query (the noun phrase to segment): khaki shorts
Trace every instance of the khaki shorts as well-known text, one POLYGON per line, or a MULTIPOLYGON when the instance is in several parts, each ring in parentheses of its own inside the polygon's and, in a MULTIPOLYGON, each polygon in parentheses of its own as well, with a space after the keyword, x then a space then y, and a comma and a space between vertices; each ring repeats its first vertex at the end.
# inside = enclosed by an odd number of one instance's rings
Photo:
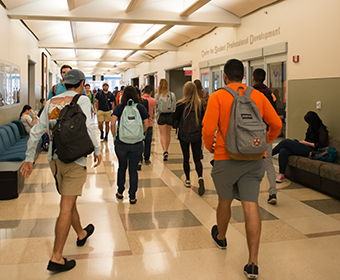
POLYGON ((98 122, 110 122, 111 120, 111 111, 106 111, 98 110, 97 115, 98 122))
POLYGON ((55 179, 57 190, 61 195, 73 195, 80 196, 82 193, 82 189, 87 177, 87 172, 86 167, 78 165, 76 162, 68 163, 69 164, 64 163, 58 159, 50 161, 50 167, 53 175, 55 179))
POLYGON ((217 193, 223 200, 231 200, 235 199, 243 201, 253 202, 257 203, 259 194, 260 184, 264 175, 265 168, 264 165, 264 159, 251 161, 243 161, 233 160, 228 160, 214 161, 214 165, 211 172, 211 175, 214 182, 217 193))

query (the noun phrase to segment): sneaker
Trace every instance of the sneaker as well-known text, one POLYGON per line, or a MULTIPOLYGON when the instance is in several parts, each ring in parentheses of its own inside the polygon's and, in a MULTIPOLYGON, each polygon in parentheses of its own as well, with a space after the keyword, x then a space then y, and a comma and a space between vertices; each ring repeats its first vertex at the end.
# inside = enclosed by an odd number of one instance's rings
POLYGON ((140 164, 139 162, 138 165, 137 170, 141 170, 142 166, 141 162, 140 164))
POLYGON ((100 140, 103 140, 104 138, 104 131, 100 131, 101 135, 100 136, 100 140))
POLYGON ((191 187, 191 183, 190 180, 186 180, 184 183, 184 185, 186 188, 190 188, 191 187))
POLYGON ((164 152, 163 155, 163 161, 168 161, 168 152, 164 152))
POLYGON ((250 279, 254 279, 258 277, 258 266, 253 263, 250 265, 245 265, 244 270, 244 274, 250 279))
POLYGON ((269 197, 267 201, 269 204, 276 204, 277 203, 277 199, 276 194, 271 194, 273 195, 269 195, 269 197))
POLYGON ((145 160, 145 164, 151 164, 151 161, 149 160, 145 160))
POLYGON ((212 238, 213 238, 215 242, 217 247, 221 249, 226 249, 227 245, 227 241, 226 238, 223 240, 219 240, 217 237, 218 233, 218 229, 217 225, 214 225, 212 228, 211 232, 212 238))
POLYGON ((281 183, 285 181, 286 179, 284 175, 282 174, 281 174, 276 178, 276 182, 279 183, 281 183))
POLYGON ((198 180, 199 186, 198 193, 201 197, 205 192, 204 181, 202 177, 201 176, 198 180))

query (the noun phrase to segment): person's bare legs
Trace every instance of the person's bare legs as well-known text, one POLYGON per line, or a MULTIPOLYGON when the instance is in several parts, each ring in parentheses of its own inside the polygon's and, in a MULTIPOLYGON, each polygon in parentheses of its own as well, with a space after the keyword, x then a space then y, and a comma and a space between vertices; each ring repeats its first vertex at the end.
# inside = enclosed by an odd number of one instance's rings
POLYGON ((98 122, 98 127, 100 131, 103 131, 103 122, 98 122))
POLYGON ((167 131, 166 133, 167 129, 167 125, 159 125, 160 137, 162 147, 163 151, 163 153, 166 152, 168 152, 168 148, 166 144, 167 142, 166 138, 167 136, 167 131))
POLYGON ((87 233, 82 227, 80 221, 80 217, 77 208, 76 203, 75 203, 73 208, 71 220, 71 224, 73 228, 77 234, 79 240, 80 240, 86 237, 87 233))
POLYGON ((166 147, 166 151, 168 151, 170 145, 171 139, 171 132, 172 126, 166 125, 165 124, 166 130, 166 140, 165 138, 166 142, 165 143, 166 147))
POLYGON ((219 201, 216 214, 217 219, 218 233, 217 237, 220 241, 225 239, 228 226, 231 215, 231 205, 232 201, 230 200, 225 200, 220 197, 219 196, 219 201))
POLYGON ((110 128, 110 121, 106 121, 105 124, 105 129, 106 135, 108 135, 110 128))
POLYGON ((55 230, 55 238, 52 256, 51 257, 51 261, 60 264, 64 264, 64 259, 63 261, 62 255, 63 249, 70 229, 72 217, 77 196, 69 195, 62 195, 60 203, 60 212, 56 223, 55 230))
POLYGON ((245 222, 247 241, 249 253, 248 265, 253 263, 258 266, 258 258, 259 244, 261 232, 261 219, 258 210, 258 204, 254 202, 241 201, 245 217, 245 222))

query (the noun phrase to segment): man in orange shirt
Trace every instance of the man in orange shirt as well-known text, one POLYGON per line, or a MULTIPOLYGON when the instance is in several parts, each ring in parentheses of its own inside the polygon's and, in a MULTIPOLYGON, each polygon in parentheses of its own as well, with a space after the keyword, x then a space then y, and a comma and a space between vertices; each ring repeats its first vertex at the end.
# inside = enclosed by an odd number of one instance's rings
MULTIPOLYGON (((208 104, 203 121, 203 138, 206 148, 212 153, 214 153, 214 165, 211 173, 219 199, 217 211, 217 225, 213 226, 211 234, 217 246, 221 249, 226 249, 227 243, 226 234, 231 214, 231 204, 233 199, 236 198, 241 201, 245 216, 246 231, 249 254, 248 262, 244 268, 244 272, 248 278, 257 278, 258 274, 258 252, 261 229, 261 221, 258 209, 258 199, 260 183, 264 175, 264 165, 263 160, 231 160, 226 153, 225 144, 222 138, 221 133, 225 136, 228 130, 230 113, 234 97, 230 93, 223 89, 219 89, 210 96, 208 104), (216 128, 217 129, 216 144, 214 139, 216 128)), ((264 121, 269 127, 267 134, 267 142, 272 142, 279 134, 282 126, 282 122, 267 98, 257 90, 253 90, 250 97, 254 102, 259 110, 264 121)), ((225 64, 223 78, 226 85, 236 91, 240 87, 244 88, 239 90, 241 96, 248 87, 241 83, 244 76, 244 68, 242 62, 235 59, 231 59, 225 64)))

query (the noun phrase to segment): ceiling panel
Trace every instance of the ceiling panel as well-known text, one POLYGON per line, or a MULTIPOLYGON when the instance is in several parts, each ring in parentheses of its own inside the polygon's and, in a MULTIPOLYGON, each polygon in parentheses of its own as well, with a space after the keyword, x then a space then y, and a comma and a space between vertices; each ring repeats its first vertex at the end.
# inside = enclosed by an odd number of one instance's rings
POLYGON ((179 14, 199 0, 72 0, 1 0, 6 5, 8 17, 14 20, 21 19, 39 39, 38 45, 43 48, 47 48, 58 65, 68 64, 74 67, 78 67, 88 73, 99 74, 120 71, 134 67, 143 62, 147 62, 158 56, 170 51, 176 51, 179 46, 205 35, 218 26, 239 26, 242 22, 240 18, 260 8, 281 1, 279 0, 210 0, 197 10, 190 12, 185 18, 179 14))

